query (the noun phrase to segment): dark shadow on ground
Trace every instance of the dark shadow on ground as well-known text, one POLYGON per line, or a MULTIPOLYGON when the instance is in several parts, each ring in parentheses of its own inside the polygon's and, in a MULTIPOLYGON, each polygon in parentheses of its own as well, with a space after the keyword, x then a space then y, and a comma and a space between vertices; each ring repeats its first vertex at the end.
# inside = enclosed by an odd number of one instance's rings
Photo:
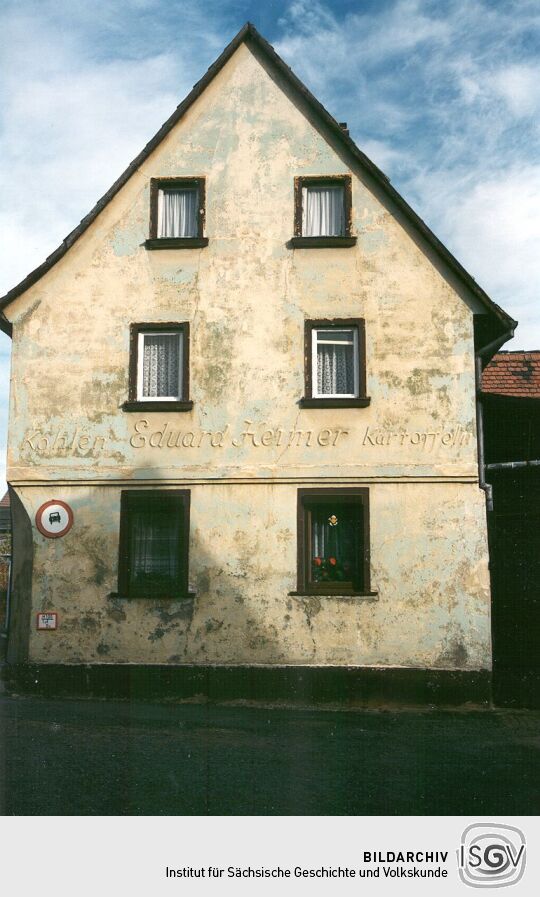
POLYGON ((535 712, 449 711, 380 711, 348 712, 230 706, 84 701, 5 697, 0 699, 1 809, 3 815, 441 815, 467 814, 534 815, 540 810, 540 714, 535 712))

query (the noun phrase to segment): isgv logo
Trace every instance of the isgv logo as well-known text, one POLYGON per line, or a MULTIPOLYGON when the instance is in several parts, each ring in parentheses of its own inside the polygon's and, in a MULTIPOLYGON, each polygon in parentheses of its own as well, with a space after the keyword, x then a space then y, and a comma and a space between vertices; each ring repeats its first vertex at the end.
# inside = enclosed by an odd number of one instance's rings
POLYGON ((473 887, 504 887, 517 883, 524 875, 526 860, 526 843, 524 834, 518 828, 507 825, 475 823, 467 827, 463 833, 458 854, 458 863, 460 879, 467 885, 473 887))

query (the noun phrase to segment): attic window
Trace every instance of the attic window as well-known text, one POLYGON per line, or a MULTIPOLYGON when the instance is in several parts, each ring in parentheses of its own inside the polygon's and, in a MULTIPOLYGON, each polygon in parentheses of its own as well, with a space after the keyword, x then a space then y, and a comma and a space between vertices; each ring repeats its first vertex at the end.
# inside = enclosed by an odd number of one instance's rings
POLYGON ((302 187, 302 235, 315 237, 326 236, 345 236, 345 215, 344 186, 331 184, 309 184, 302 187))
POLYGON ((349 246, 356 244, 356 237, 351 237, 351 177, 347 175, 328 177, 299 177, 295 179, 295 213, 293 247, 298 248, 332 247, 349 246))
POLYGON ((177 237, 190 238, 198 236, 198 229, 199 191, 198 187, 182 187, 176 188, 160 187, 158 193, 157 238, 177 237))
POLYGON ((167 179, 151 179, 150 202, 151 207, 150 222, 150 239, 146 241, 146 248, 153 249, 182 248, 196 248, 208 245, 208 239, 204 237, 205 199, 205 178, 165 178, 167 179))

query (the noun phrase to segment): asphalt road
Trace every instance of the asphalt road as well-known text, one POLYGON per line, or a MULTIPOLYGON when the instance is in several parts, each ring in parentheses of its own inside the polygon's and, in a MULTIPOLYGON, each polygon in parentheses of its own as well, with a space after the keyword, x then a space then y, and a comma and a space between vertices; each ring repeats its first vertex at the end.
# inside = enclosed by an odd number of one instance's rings
POLYGON ((496 711, 379 711, 345 712, 195 704, 157 704, 110 701, 56 700, 0 696, 0 808, 2 815, 400 815, 462 814, 533 815, 540 811, 540 713, 496 711))

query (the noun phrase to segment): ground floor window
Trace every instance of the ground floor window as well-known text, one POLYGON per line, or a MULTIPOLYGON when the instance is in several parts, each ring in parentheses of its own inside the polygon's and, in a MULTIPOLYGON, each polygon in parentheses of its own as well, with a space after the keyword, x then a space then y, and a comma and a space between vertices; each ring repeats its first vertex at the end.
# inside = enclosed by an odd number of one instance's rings
POLYGON ((325 489, 301 489, 298 493, 298 592, 348 594, 370 592, 369 563, 369 493, 367 488, 329 488, 325 489))
POLYGON ((119 564, 119 593, 131 597, 179 598, 188 593, 189 514, 190 496, 189 490, 126 490, 121 493, 121 510, 119 564))

